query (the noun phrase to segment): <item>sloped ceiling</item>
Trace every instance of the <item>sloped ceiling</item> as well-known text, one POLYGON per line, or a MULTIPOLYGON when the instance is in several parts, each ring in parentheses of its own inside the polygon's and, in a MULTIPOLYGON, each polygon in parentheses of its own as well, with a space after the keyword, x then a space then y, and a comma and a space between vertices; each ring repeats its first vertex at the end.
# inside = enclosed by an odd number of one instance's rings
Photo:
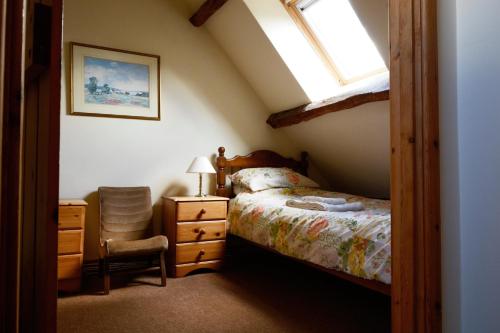
MULTIPOLYGON (((271 111, 279 111, 285 108, 290 108, 308 102, 308 97, 302 89, 265 34, 246 5, 243 0, 230 0, 209 19, 204 25, 227 53, 241 72, 271 111)), ((194 12, 205 0, 187 0, 192 6, 194 12)))
MULTIPOLYGON (((352 109, 326 115, 301 124, 276 130, 284 132, 298 148, 309 152, 314 163, 329 182, 332 189, 375 197, 388 198, 390 187, 390 144, 389 121, 389 102, 376 102, 352 109)), ((310 101, 276 50, 243 0, 230 0, 206 22, 202 29, 206 29, 222 47, 268 108, 270 113, 294 107, 310 101)), ((389 54, 388 37, 388 0, 351 0, 353 7, 387 63, 389 54)), ((202 4, 204 0, 186 0, 194 12, 202 4)), ((253 1, 280 1, 278 0, 249 0, 253 1)))

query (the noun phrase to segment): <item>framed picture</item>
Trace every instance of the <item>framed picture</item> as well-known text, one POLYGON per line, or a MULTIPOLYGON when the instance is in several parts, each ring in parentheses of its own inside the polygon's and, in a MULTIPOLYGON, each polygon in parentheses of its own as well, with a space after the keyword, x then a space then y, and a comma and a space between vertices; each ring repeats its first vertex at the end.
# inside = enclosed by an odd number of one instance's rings
POLYGON ((160 81, 159 72, 160 56, 84 44, 70 43, 71 53, 71 110, 70 114, 74 115, 156 120, 160 120, 160 81))

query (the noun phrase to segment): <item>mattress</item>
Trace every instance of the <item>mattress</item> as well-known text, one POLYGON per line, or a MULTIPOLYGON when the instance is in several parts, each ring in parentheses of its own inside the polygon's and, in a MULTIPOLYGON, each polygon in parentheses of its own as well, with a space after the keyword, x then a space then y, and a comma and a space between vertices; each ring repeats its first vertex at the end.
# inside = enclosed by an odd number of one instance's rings
POLYGON ((307 261, 331 269, 335 269, 362 278, 379 281, 387 284, 391 284, 391 230, 390 201, 373 199, 347 194, 308 188, 277 188, 251 193, 240 193, 230 201, 228 217, 228 231, 232 234, 273 249, 284 255, 307 261), (362 202, 365 209, 357 212, 327 212, 307 210, 289 207, 285 204, 288 199, 299 199, 303 196, 312 196, 344 198, 349 202, 362 202))

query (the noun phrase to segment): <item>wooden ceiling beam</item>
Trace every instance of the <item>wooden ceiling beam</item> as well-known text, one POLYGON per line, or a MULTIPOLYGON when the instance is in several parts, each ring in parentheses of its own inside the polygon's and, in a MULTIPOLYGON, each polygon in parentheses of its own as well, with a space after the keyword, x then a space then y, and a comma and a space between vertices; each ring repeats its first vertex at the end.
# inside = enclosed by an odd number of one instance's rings
POLYGON ((195 27, 200 27, 217 11, 228 1, 226 0, 206 0, 200 7, 193 15, 189 20, 195 27))
POLYGON ((353 108, 367 103, 379 101, 389 100, 390 96, 389 89, 379 91, 363 93, 350 96, 339 100, 338 98, 333 98, 325 100, 325 101, 307 104, 287 110, 271 114, 267 120, 267 122, 272 128, 277 128, 289 126, 313 119, 326 114, 353 108))

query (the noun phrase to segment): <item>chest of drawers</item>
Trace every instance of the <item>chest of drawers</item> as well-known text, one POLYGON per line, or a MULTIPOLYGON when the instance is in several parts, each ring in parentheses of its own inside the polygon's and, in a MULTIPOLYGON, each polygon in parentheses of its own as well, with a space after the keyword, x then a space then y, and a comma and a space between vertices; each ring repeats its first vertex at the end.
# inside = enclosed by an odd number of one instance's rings
POLYGON ((81 284, 81 278, 83 257, 85 222, 85 215, 87 204, 84 200, 60 200, 59 204, 58 245, 58 289, 62 291, 67 291, 72 292, 80 290, 81 284))
POLYGON ((169 247, 167 255, 167 268, 170 276, 177 277, 182 277, 197 269, 217 269, 221 266, 225 248, 226 222, 228 198, 210 196, 206 197, 163 197, 163 227, 169 241, 169 247))

